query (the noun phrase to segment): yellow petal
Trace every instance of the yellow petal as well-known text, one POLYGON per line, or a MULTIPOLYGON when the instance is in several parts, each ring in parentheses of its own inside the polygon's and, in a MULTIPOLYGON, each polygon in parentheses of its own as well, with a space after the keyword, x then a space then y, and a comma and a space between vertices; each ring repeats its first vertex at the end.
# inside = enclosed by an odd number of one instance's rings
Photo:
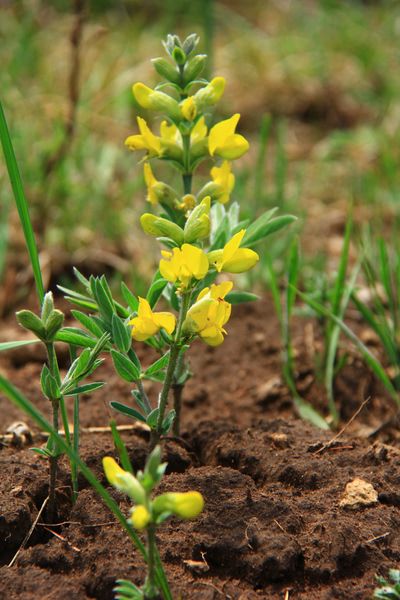
POLYGON ((189 96, 189 97, 182 101, 181 105, 180 106, 182 115, 185 119, 189 121, 193 121, 195 119, 197 112, 197 110, 195 102, 193 96, 189 96))
POLYGON ((172 313, 166 312, 158 312, 154 314, 154 319, 159 328, 164 328, 168 334, 172 334, 175 328, 176 322, 176 318, 172 313))
POLYGON ((222 267, 222 271, 233 273, 241 273, 249 270, 255 266, 259 259, 259 255, 254 251, 250 249, 246 248, 239 248, 231 259, 225 261, 222 267))
POLYGON ((205 119, 203 115, 197 122, 193 129, 192 130, 191 135, 191 139, 192 143, 196 142, 206 137, 207 133, 207 127, 205 123, 205 119))
POLYGON ((179 134, 177 127, 173 124, 169 125, 168 124, 165 120, 161 122, 160 129, 160 134, 163 139, 170 142, 176 142, 179 134))
MULTIPOLYGON (((237 251, 245 234, 246 229, 242 229, 233 236, 227 243, 224 247, 221 260, 221 269, 225 265, 226 261, 229 261, 234 255, 237 251)), ((219 270, 217 266, 218 271, 219 270)))
POLYGON ((228 137, 233 135, 238 122, 241 115, 237 113, 230 118, 222 121, 213 126, 210 131, 209 136, 209 151, 211 156, 213 156, 217 148, 223 147, 228 137))
POLYGON ((132 88, 133 94, 136 100, 140 106, 147 109, 150 108, 150 101, 149 99, 152 93, 153 95, 153 90, 141 82, 136 82, 132 88))
POLYGON ((226 139, 223 145, 215 149, 215 153, 222 158, 229 160, 234 160, 239 158, 247 152, 249 148, 249 143, 244 136, 238 134, 234 134, 226 139))
POLYGON ((129 519, 134 527, 138 530, 144 530, 151 521, 151 515, 147 509, 144 505, 140 505, 133 508, 131 512, 131 515, 129 519))
POLYGON ((170 495, 173 496, 173 500, 172 504, 174 513, 184 519, 189 519, 196 518, 202 511, 204 507, 204 500, 202 496, 199 492, 193 491, 182 493, 175 493, 170 495))
POLYGON ((200 335, 204 342, 211 346, 215 347, 220 345, 223 343, 224 339, 222 332, 216 329, 218 328, 214 327, 200 333, 200 335))
POLYGON ((127 137, 124 143, 129 149, 134 150, 139 150, 146 149, 146 145, 144 141, 143 136, 141 135, 135 134, 137 135, 132 135, 127 137))

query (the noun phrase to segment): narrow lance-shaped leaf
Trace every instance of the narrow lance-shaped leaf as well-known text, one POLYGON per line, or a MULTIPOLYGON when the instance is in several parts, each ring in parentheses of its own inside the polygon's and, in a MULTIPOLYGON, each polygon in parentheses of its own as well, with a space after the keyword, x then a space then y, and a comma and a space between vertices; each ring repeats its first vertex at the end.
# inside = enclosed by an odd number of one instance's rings
POLYGON ((24 193, 23 186, 9 131, 1 102, 0 103, 0 137, 10 180, 26 243, 35 281, 40 307, 44 298, 44 288, 39 259, 35 238, 29 213, 28 204, 24 193))

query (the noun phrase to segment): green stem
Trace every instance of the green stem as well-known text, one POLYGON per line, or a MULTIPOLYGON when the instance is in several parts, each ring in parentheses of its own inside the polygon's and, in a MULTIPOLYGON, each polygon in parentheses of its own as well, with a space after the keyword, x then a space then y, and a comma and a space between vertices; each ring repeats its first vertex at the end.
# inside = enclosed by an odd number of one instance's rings
POLYGON ((164 384, 160 395, 159 404, 159 412, 156 429, 152 431, 151 444, 152 448, 158 443, 162 432, 162 427, 170 389, 173 383, 177 362, 181 347, 181 339, 182 327, 189 307, 190 301, 191 293, 186 291, 182 295, 180 310, 177 325, 173 342, 171 346, 170 353, 164 384))
POLYGON ((145 591, 144 598, 147 600, 153 600, 159 597, 159 589, 156 583, 156 578, 155 574, 156 566, 156 549, 155 530, 155 526, 152 522, 147 528, 147 575, 145 587, 145 591))
MULTIPOLYGON (((56 508, 56 487, 58 467, 58 446, 57 442, 53 437, 53 442, 51 450, 53 454, 50 456, 49 483, 48 519, 51 523, 54 519, 56 508)), ((58 423, 59 403, 57 399, 51 400, 52 406, 52 423, 54 431, 58 431, 58 423)))
POLYGON ((178 357, 172 385, 173 395, 174 399, 174 403, 175 417, 173 425, 173 435, 180 437, 180 419, 181 411, 182 397, 184 385, 179 383, 178 382, 183 372, 184 366, 184 356, 182 352, 181 352, 178 357))

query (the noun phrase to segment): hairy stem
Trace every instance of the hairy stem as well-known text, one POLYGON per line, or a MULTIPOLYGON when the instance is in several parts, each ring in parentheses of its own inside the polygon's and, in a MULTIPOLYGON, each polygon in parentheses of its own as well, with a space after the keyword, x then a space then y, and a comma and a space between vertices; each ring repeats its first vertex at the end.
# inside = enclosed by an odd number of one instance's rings
MULTIPOLYGON (((55 497, 57 477, 58 467, 58 454, 56 441, 54 440, 51 451, 56 453, 50 456, 49 479, 49 487, 48 516, 49 522, 53 522, 56 510, 56 497, 55 497)), ((59 404, 58 400, 52 400, 52 422, 54 430, 58 432, 58 422, 59 404)))

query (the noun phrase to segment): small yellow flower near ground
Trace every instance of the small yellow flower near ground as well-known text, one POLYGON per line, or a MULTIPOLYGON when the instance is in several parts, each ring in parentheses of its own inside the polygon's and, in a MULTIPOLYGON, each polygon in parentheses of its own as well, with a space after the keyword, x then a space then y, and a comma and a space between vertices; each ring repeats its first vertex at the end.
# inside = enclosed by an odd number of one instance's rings
POLYGON ((145 490, 133 474, 122 469, 112 457, 103 457, 103 468, 107 479, 110 484, 118 490, 127 494, 136 502, 140 503, 144 501, 145 497, 145 490))
POLYGON ((220 167, 216 167, 216 166, 211 169, 211 176, 214 183, 220 187, 220 196, 218 196, 218 200, 221 204, 225 204, 229 201, 230 195, 234 187, 235 183, 235 177, 231 170, 231 163, 225 160, 220 167))
POLYGON ((128 136, 125 141, 125 145, 130 149, 134 151, 137 150, 147 150, 149 157, 161 156, 162 150, 161 142, 160 138, 154 135, 143 118, 137 116, 137 121, 140 133, 140 134, 128 136))
POLYGON ((176 492, 166 493, 159 496, 153 501, 153 509, 156 514, 168 513, 169 512, 174 514, 184 519, 189 519, 196 518, 202 511, 204 507, 204 500, 202 495, 196 491, 191 491, 182 493, 176 492))
POLYGON ((195 118, 197 114, 197 110, 195 102, 193 96, 189 96, 189 97, 182 101, 180 105, 182 115, 185 119, 189 121, 193 121, 195 118))
POLYGON ((138 315, 128 322, 132 327, 132 337, 137 341, 144 341, 156 334, 162 327, 166 330, 168 334, 172 334, 175 328, 176 322, 176 318, 172 313, 166 312, 153 312, 147 300, 143 298, 139 297, 138 315))
POLYGON ((131 514, 128 521, 130 521, 135 528, 139 531, 145 529, 151 520, 151 516, 147 508, 143 505, 139 505, 131 509, 131 514))
POLYGON ((190 244, 184 243, 181 248, 175 248, 171 251, 161 251, 164 258, 160 260, 159 267, 161 275, 169 281, 174 283, 178 280, 185 289, 193 277, 198 280, 203 279, 208 272, 209 266, 207 255, 199 248, 190 244))
POLYGON ((246 230, 243 229, 234 235, 227 243, 223 249, 210 252, 208 255, 209 262, 214 266, 218 272, 241 273, 249 270, 255 266, 259 259, 259 255, 251 249, 247 248, 240 248, 240 245, 246 230))
POLYGON ((185 332, 199 335, 206 344, 213 346, 219 346, 224 340, 223 334, 226 334, 224 326, 230 318, 231 310, 231 305, 223 299, 231 290, 233 286, 232 282, 228 281, 220 284, 214 284, 209 288, 204 288, 199 294, 196 302, 189 310, 183 326, 183 331, 185 332))
POLYGON ((229 118, 229 119, 221 121, 212 127, 209 134, 208 146, 210 155, 212 156, 216 155, 228 160, 233 160, 238 158, 245 154, 249 148, 249 143, 242 135, 234 133, 240 117, 238 113, 229 118))

